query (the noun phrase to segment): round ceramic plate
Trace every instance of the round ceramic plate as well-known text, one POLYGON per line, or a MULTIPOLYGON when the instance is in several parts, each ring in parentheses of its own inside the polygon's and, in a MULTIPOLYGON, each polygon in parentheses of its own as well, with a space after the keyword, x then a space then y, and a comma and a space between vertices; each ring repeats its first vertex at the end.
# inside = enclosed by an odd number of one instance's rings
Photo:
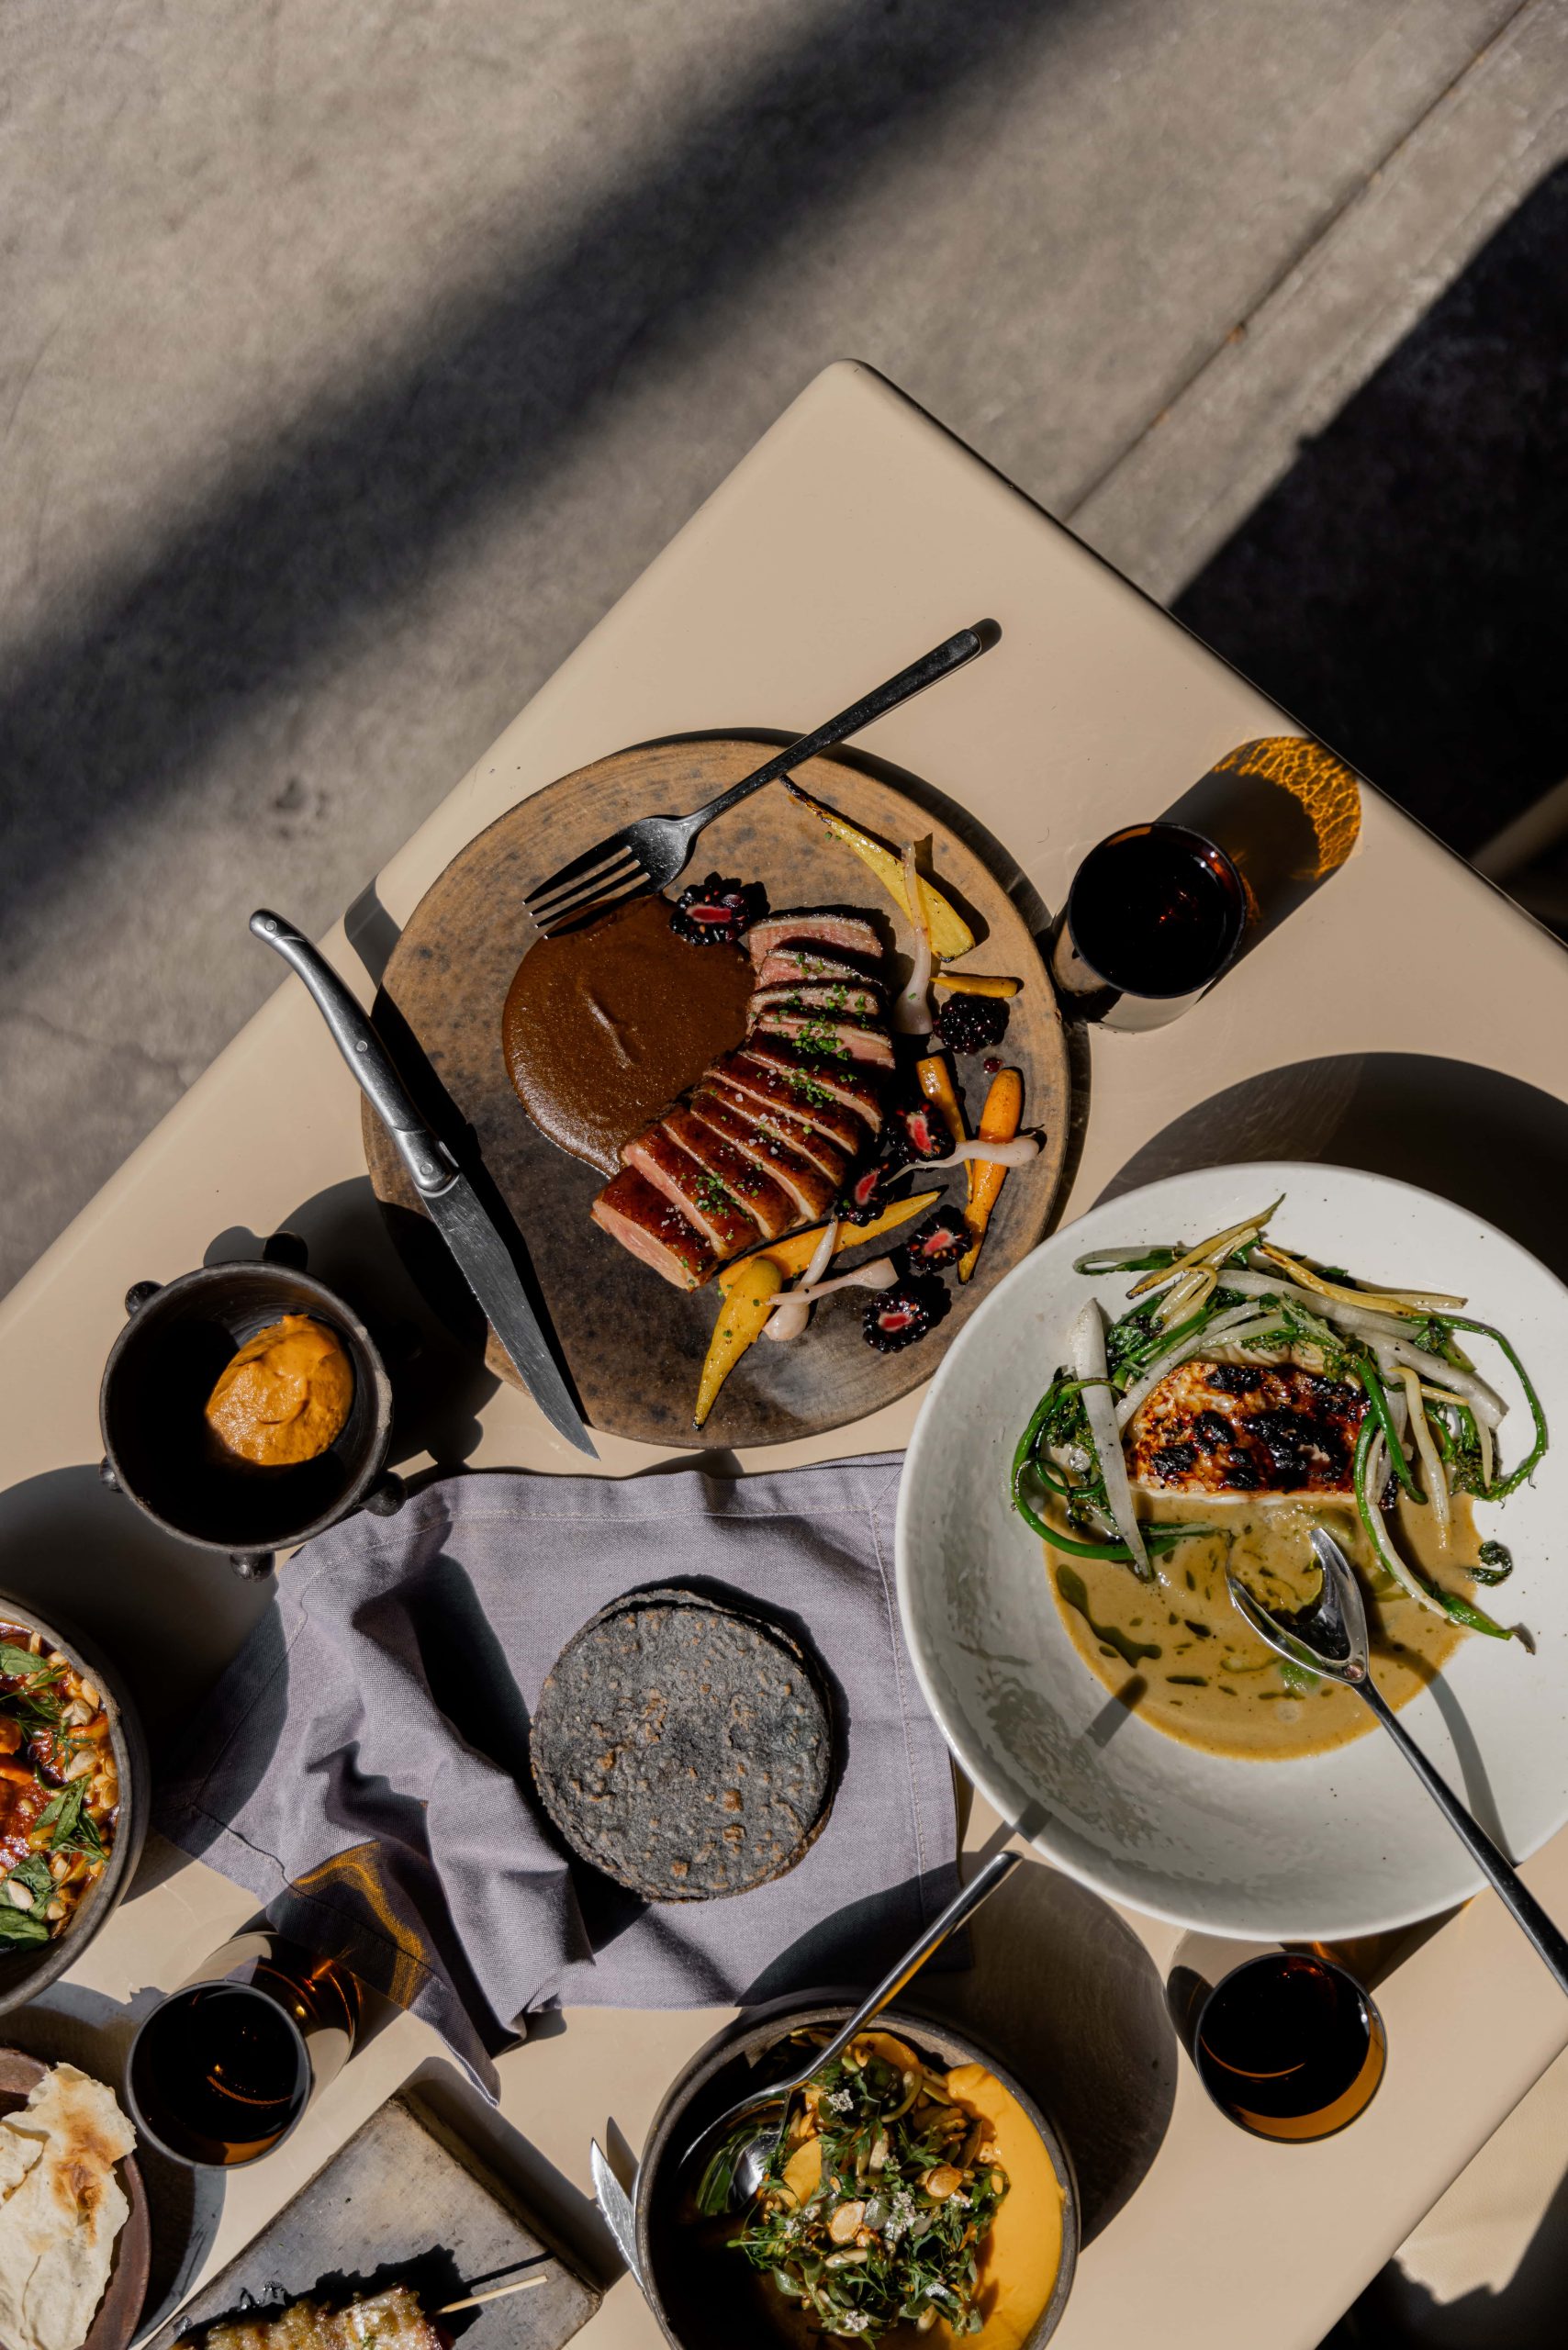
MULTIPOLYGON (((628 749, 560 780, 511 809, 454 859, 411 915, 385 972, 375 1019, 417 1100, 454 1145, 467 1128, 479 1162, 524 1239, 541 1299, 590 1425, 614 1434, 666 1445, 692 1443, 695 1387, 718 1307, 714 1286, 685 1295, 633 1258, 591 1223, 588 1208, 604 1177, 548 1142, 523 1112, 502 1061, 501 1011, 519 961, 538 937, 522 903, 529 887, 636 815, 695 808, 757 767, 767 747, 749 739, 691 737, 628 749)), ((701 1436, 713 1446, 756 1446, 823 1433, 887 1405, 931 1376, 952 1337, 1046 1230, 1068 1147, 1070 1082, 1061 1023, 1034 938, 1044 915, 1017 870, 954 809, 907 778, 839 755, 808 761, 796 772, 801 784, 887 841, 932 838, 932 874, 965 908, 979 942, 973 968, 1022 979, 1000 1053, 1025 1074, 1025 1124, 1045 1133, 1040 1158, 1006 1181, 973 1281, 952 1287, 952 1311, 927 1340, 887 1357, 864 1344, 854 1294, 824 1304, 808 1338, 789 1346, 754 1346, 733 1372, 701 1436)), ((764 884, 774 907, 849 902, 891 919, 894 937, 907 950, 907 927, 865 865, 774 786, 719 819, 702 836, 686 878, 715 869, 764 884)), ((426 1220, 384 1128, 367 1107, 364 1127, 370 1173, 401 1250, 438 1313, 459 1326, 474 1310, 426 1220)), ((987 1080, 971 1057, 958 1063, 973 1125, 987 1080)), ((516 1375, 491 1336, 488 1365, 503 1378, 516 1375)))
MULTIPOLYGON (((927 1398, 909 1450, 897 1517, 898 1584, 903 1622, 924 1693, 964 1770, 1006 1818, 1025 1822, 1041 1852, 1107 1896, 1185 1927, 1278 1941, 1354 1937, 1404 1925, 1471 1897, 1483 1880, 1391 1741, 1375 1731, 1327 1755, 1260 1762, 1205 1755, 1124 1712, 1108 1726, 1106 1692, 1074 1651, 1047 1583, 1042 1546, 1009 1505, 1014 1447, 1062 1356, 1062 1336, 1087 1294, 1120 1312, 1129 1276, 1084 1281, 1072 1263, 1091 1251, 1217 1232, 1284 1192, 1271 1229, 1283 1247, 1391 1283, 1466 1294, 1471 1314, 1507 1332, 1538 1388, 1551 1429, 1568 1436, 1568 1291, 1516 1243, 1461 1208, 1417 1189, 1356 1170, 1276 1161, 1187 1173, 1114 1199, 1054 1236, 998 1288, 950 1352, 927 1398)), ((1507 1541, 1517 1571, 1485 1603, 1504 1622, 1527 1626, 1535 1647, 1471 1636, 1401 1719, 1494 1835, 1523 1859, 1568 1818, 1568 1599, 1560 1457, 1550 1451, 1533 1481, 1503 1505, 1477 1507, 1479 1528, 1507 1541)), ((1529 1422, 1518 1382, 1487 1341, 1476 1340, 1477 1360, 1511 1405, 1500 1438, 1505 1462, 1528 1449, 1529 1422)))

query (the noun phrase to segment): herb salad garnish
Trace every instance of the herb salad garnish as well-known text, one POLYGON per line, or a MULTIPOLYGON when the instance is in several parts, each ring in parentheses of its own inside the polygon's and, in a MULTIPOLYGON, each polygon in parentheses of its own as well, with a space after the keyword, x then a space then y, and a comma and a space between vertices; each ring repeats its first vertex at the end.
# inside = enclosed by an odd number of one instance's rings
POLYGON ((22 1627, 0 1627, 0 1949, 41 1944, 62 1932, 79 1901, 106 1866, 114 1833, 120 1794, 107 1718, 99 1694, 60 1653, 24 1642, 22 1627))
MULTIPOLYGON (((939 2318, 956 2336, 980 2332, 984 2320, 976 2297, 983 2244, 1008 2188, 989 2121, 970 2112, 907 2044, 885 2032, 862 2034, 800 2093, 788 2131, 761 2189, 730 2244, 832 2338, 872 2344, 902 2321, 928 2331, 939 2318)), ((752 2134, 748 2125, 714 2157, 698 2192, 699 2208, 710 2216, 725 2210, 734 2163, 752 2134)))

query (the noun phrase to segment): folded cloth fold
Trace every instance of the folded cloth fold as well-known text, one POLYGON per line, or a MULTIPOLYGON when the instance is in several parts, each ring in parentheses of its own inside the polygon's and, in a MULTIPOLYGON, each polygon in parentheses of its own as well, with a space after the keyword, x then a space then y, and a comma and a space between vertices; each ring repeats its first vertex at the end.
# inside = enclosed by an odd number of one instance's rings
POLYGON ((892 1586, 892 1527, 901 1457, 880 1457, 734 1480, 692 1472, 624 1481, 481 1473, 435 1481, 389 1519, 361 1514, 308 1544, 280 1572, 278 1600, 219 1683, 165 1776, 155 1823, 170 1840, 260 1897, 278 1927, 427 2019, 480 2085, 494 2092, 492 2055, 553 2005, 666 2007, 745 2002, 835 1981, 873 1979, 956 1890, 956 1824, 950 1766, 903 1646, 892 1586), (798 1865, 778 1880, 720 1901, 649 1905, 566 1852, 545 1818, 528 1774, 528 1723, 544 1676, 575 1630, 624 1592, 678 1583, 773 1617, 821 1660, 833 1698, 840 1771, 828 1822, 798 1865))

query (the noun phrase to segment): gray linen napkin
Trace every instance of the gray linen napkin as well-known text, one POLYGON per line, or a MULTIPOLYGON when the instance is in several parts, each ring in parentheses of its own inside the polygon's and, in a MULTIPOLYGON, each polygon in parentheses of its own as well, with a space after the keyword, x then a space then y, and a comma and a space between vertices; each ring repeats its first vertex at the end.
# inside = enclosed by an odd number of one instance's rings
POLYGON ((892 1524, 901 1458, 879 1457, 735 1481, 690 1472, 624 1481, 481 1473, 434 1482, 389 1519, 360 1515, 307 1545, 279 1573, 279 1599, 216 1688, 164 1782, 156 1823, 166 1836, 263 1899, 276 1925, 427 2018, 482 2086, 494 2087, 488 2055, 515 2037, 529 2014, 555 2004, 669 2007, 752 2001, 832 1981, 873 1979, 956 1890, 956 1824, 950 1765, 904 1650, 892 1590, 892 1524), (759 1606, 813 1648, 833 1681, 842 1771, 827 1825, 797 1867, 777 1882, 718 1902, 648 1905, 565 1852, 534 1797, 527 1764, 528 1720, 546 1672, 578 1626, 625 1591, 676 1583, 759 1606))

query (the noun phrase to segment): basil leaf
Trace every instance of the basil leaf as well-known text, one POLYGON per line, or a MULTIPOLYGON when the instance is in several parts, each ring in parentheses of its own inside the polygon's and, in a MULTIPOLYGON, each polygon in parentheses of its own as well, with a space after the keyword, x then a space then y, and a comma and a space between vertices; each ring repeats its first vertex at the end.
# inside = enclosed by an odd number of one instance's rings
POLYGON ((54 1886, 48 1863, 41 1854, 28 1854, 11 1870, 11 1878, 22 1884, 39 1900, 46 1902, 54 1893, 54 1886))
POLYGON ((51 1671, 44 1656, 11 1643, 0 1641, 0 1677, 28 1679, 51 1671))
POLYGON ((83 1825, 83 1815, 87 1791, 87 1774, 55 1792, 36 1822, 39 1830, 52 1829, 52 1848, 59 1851, 80 1835, 83 1825))
POLYGON ((12 1905, 0 1888, 0 1943, 36 1944, 49 1941, 48 1924, 38 1910, 22 1910, 12 1905))

